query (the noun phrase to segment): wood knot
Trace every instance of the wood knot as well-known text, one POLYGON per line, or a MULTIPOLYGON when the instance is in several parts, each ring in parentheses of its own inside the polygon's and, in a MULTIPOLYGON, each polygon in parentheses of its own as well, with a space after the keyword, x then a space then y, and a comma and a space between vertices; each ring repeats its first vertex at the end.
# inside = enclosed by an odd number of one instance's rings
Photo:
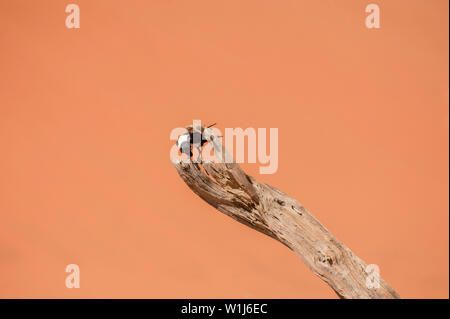
POLYGON ((324 248, 326 249, 318 249, 317 254, 316 261, 327 267, 330 267, 338 263, 338 259, 334 251, 329 248, 324 248))

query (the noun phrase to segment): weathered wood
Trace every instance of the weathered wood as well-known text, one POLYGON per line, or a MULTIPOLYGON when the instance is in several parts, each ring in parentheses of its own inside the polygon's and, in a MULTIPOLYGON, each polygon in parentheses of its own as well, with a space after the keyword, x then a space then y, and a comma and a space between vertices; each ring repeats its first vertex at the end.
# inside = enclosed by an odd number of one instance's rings
MULTIPOLYGON (((380 288, 367 288, 366 283, 366 264, 332 234, 307 210, 296 200, 279 190, 269 185, 260 183, 248 175, 235 163, 187 163, 180 161, 173 162, 180 176, 191 190, 216 209, 238 221, 281 242, 299 255, 306 264, 313 272, 330 285, 340 298, 401 298, 381 277, 379 280, 380 288)), ((220 140, 214 137, 209 129, 201 128, 218 154, 222 151, 222 158, 226 152, 220 140)))

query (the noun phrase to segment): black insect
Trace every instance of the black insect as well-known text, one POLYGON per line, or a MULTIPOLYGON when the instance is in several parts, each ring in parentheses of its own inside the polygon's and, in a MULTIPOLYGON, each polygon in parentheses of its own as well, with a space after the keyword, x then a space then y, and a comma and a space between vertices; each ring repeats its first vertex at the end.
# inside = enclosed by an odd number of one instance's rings
MULTIPOLYGON (((194 146, 197 150, 200 157, 201 148, 208 140, 204 137, 203 132, 205 128, 201 127, 201 131, 197 129, 195 129, 191 126, 189 126, 186 133, 179 136, 176 144, 179 149, 181 153, 185 154, 192 158, 193 154, 193 150, 194 146)), ((207 129, 217 124, 215 123, 207 127, 207 129)))

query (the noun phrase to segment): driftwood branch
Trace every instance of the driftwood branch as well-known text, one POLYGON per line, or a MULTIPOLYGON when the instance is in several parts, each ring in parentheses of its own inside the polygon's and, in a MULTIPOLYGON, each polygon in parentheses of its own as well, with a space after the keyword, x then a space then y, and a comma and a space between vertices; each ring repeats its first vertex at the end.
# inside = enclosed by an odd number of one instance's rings
MULTIPOLYGON (((308 267, 318 276, 331 286, 340 298, 401 298, 382 278, 379 278, 379 288, 368 288, 366 281, 368 274, 366 270, 366 264, 332 234, 307 210, 296 200, 279 190, 269 185, 260 183, 246 173, 235 163, 204 162, 200 163, 172 161, 180 176, 193 192, 221 212, 244 224, 281 242, 301 257, 308 267)), ((209 143, 214 143, 214 150, 224 159, 225 149, 218 138, 214 138, 211 131, 202 127, 202 132, 207 136, 209 143)))

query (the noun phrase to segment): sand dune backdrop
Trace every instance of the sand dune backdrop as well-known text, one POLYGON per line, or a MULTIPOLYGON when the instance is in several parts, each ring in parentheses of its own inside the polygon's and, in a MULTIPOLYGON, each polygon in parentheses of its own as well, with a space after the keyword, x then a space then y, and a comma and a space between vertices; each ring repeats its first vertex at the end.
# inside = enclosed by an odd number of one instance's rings
POLYGON ((198 119, 207 124, 218 122, 217 128, 279 128, 279 167, 276 174, 260 176, 257 164, 242 165, 249 174, 286 192, 307 207, 328 229, 367 263, 379 265, 383 277, 404 298, 449 298, 449 208, 448 1, 397 0, 377 2, 381 10, 381 29, 367 29, 365 7, 372 1, 354 0, 245 1, 119 0, 73 0, 80 8, 80 29, 68 29, 65 25, 67 0, 0 0, 0 298, 338 298, 333 291, 307 268, 300 258, 281 244, 221 214, 192 193, 169 162, 170 131, 198 119), (65 285, 67 264, 80 266, 80 289, 68 289, 65 285))

